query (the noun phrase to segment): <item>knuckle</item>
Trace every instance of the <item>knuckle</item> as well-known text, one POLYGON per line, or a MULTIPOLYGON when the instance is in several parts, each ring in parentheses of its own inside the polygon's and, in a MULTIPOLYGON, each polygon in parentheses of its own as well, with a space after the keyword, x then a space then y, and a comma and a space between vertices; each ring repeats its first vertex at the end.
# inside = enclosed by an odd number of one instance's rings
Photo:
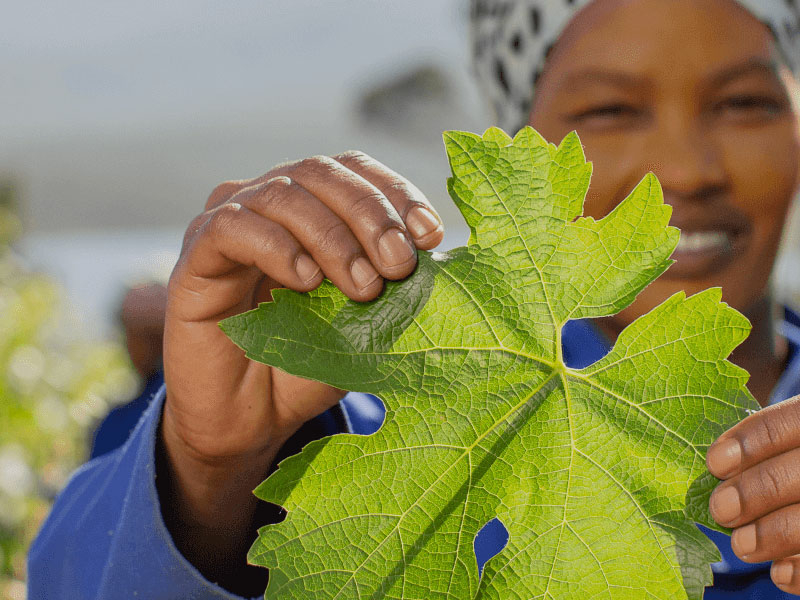
MULTIPOLYGON (((182 257, 176 262, 167 284, 167 302, 166 319, 168 319, 172 313, 171 309, 176 303, 180 304, 187 296, 187 271, 190 272, 186 257, 182 257)), ((191 282, 197 284, 197 279, 191 282)), ((189 291, 188 295, 192 295, 189 291)))
POLYGON ((330 254, 336 253, 342 255, 349 255, 353 253, 351 248, 351 252, 345 252, 346 241, 349 241, 349 228, 344 221, 337 221, 326 226, 319 235, 318 246, 323 253, 330 254))
POLYGON ((187 227, 182 240, 181 255, 185 254, 190 247, 192 242, 203 229, 210 217, 208 212, 204 212, 193 218, 187 227))
POLYGON ((368 155, 362 151, 358 150, 348 150, 335 156, 336 159, 343 164, 347 164, 364 165, 372 163, 373 159, 368 155))
POLYGON ((757 487, 758 493, 764 500, 768 500, 776 498, 781 494, 784 487, 784 478, 776 467, 770 466, 759 470, 758 481, 757 487))
POLYGON ((261 254, 267 256, 274 256, 286 259, 291 256, 295 256, 299 251, 296 243, 288 236, 280 235, 279 231, 271 231, 259 238, 260 250, 261 254))
POLYGON ((258 188, 259 191, 264 192, 279 193, 284 190, 296 185, 288 176, 282 175, 277 175, 279 176, 272 177, 263 182, 258 188))
POLYGON ((800 396, 796 396, 787 404, 782 412, 782 420, 785 424, 785 428, 793 433, 800 431, 800 401, 800 396))
MULTIPOLYGON (((789 546, 792 547, 797 546, 798 540, 796 517, 791 510, 784 509, 772 514, 769 518, 771 522, 769 527, 770 533, 774 536, 781 546, 785 547, 789 546)), ((760 522, 756 527, 763 531, 760 522)))
POLYGON ((245 202, 262 211, 279 210, 291 202, 294 190, 298 187, 291 179, 285 176, 278 176, 268 180, 258 187, 245 202))
POLYGON ((386 198, 379 190, 372 190, 365 192, 354 199, 350 208, 357 218, 361 219, 363 218, 378 221, 382 224, 392 222, 389 211, 390 207, 386 198))
POLYGON ((274 165, 268 172, 258 179, 258 181, 264 181, 273 177, 277 174, 281 174, 293 171, 299 164, 302 160, 288 160, 274 165))
POLYGON ((187 228, 187 233, 195 232, 199 230, 202 226, 209 218, 209 212, 204 212, 194 217, 187 228))
POLYGON ((226 203, 215 209, 214 213, 207 223, 206 229, 209 235, 216 240, 227 236, 231 234, 235 228, 236 219, 239 217, 242 206, 236 203, 226 203))
POLYGON ((763 410, 747 418, 752 420, 751 424, 740 438, 741 445, 745 455, 745 460, 756 461, 763 455, 765 451, 776 446, 780 446, 783 435, 783 429, 778 419, 772 418, 771 411, 763 410))
POLYGON ((241 182, 230 180, 221 183, 214 188, 208 198, 205 205, 207 210, 226 200, 236 193, 241 187, 241 182))
POLYGON ((406 196, 409 200, 409 209, 415 206, 424 206, 424 204, 420 202, 411 199, 414 195, 408 183, 401 180, 395 180, 384 186, 383 189, 394 194, 406 196))
MULTIPOLYGON (((784 427, 781 421, 772 418, 764 418, 761 422, 765 436, 771 446, 780 445, 783 437, 784 427)), ((768 417, 772 415, 765 415, 765 417, 768 417)))
POLYGON ((321 155, 317 155, 300 160, 292 170, 295 171, 300 171, 309 176, 324 178, 329 177, 334 173, 336 166, 334 160, 327 156, 321 155))

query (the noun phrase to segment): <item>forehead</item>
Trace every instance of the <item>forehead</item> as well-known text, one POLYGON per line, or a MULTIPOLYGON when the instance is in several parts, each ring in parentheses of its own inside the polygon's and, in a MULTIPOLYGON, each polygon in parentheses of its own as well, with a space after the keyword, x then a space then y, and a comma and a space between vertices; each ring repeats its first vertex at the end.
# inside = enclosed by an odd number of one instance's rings
POLYGON ((611 69, 677 78, 710 74, 727 65, 744 62, 755 57, 770 61, 778 59, 777 49, 769 29, 734 0, 596 0, 577 15, 563 33, 548 60, 547 69, 553 76, 577 69, 611 69))

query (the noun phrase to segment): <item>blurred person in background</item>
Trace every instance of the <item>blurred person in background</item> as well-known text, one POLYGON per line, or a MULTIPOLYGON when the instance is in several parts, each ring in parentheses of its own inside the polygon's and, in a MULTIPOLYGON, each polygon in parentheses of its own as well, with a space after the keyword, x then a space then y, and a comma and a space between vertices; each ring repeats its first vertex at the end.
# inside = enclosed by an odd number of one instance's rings
MULTIPOLYGON (((790 97, 800 60, 797 8, 784 0, 475 0, 471 11, 477 77, 496 108, 498 123, 512 133, 528 122, 554 142, 576 129, 595 168, 584 211, 595 218, 606 214, 651 170, 657 175, 683 235, 674 266, 618 315, 594 323, 572 322, 562 336, 568 366, 581 367, 601 356, 625 326, 680 289, 692 293, 721 284, 726 301, 751 319, 753 332, 731 358, 752 373, 750 388, 764 409, 729 430, 709 449, 709 470, 724 480, 711 498, 712 516, 733 531, 733 538, 704 529, 723 553, 705 598, 787 598, 800 591, 800 398, 788 399, 800 392, 800 318, 773 300, 769 279, 787 213, 798 186, 800 150, 796 109, 790 97)), ((257 501, 251 492, 284 456, 312 439, 339 432, 371 433, 379 424, 377 398, 343 392, 248 360, 219 330, 217 322, 270 299, 270 290, 279 285, 303 292, 316 288, 325 276, 354 301, 369 301, 381 292, 384 281, 406 278, 416 266, 415 249, 432 249, 442 240, 443 226, 433 207, 411 182, 364 154, 353 152, 284 164, 253 180, 221 183, 187 230, 181 257, 170 279, 165 328, 165 383, 124 447, 88 464, 74 476, 30 551, 30 597, 99 598, 119 596, 225 598, 262 596, 267 580, 266 570, 246 566, 246 554, 259 526, 282 518, 279 509, 257 501)), ((479 565, 503 547, 502 531, 476 540, 479 565)))
POLYGON ((125 292, 119 311, 119 322, 124 333, 126 348, 134 368, 143 382, 143 388, 135 398, 112 409, 95 429, 92 440, 90 458, 95 458, 116 449, 126 441, 142 414, 163 384, 163 340, 167 293, 166 286, 158 282, 149 282, 132 286, 125 292))

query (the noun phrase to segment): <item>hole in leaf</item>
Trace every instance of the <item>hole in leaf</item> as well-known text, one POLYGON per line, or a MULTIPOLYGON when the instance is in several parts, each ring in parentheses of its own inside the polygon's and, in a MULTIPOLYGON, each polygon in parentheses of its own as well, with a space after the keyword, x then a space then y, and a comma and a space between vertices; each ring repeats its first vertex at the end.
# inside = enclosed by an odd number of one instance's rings
POLYGON ((570 320, 562 327, 562 346, 564 361, 567 367, 573 369, 583 369, 600 360, 612 349, 612 345, 601 331, 593 324, 591 319, 570 320))
POLYGON ((483 567, 488 560, 500 553, 507 544, 509 537, 509 533, 505 526, 498 518, 494 518, 485 524, 477 533, 474 542, 474 550, 479 571, 479 574, 482 574, 483 567))
POLYGON ((379 430, 385 420, 385 408, 383 402, 376 396, 370 394, 350 392, 340 401, 352 433, 363 435, 370 435, 379 430))

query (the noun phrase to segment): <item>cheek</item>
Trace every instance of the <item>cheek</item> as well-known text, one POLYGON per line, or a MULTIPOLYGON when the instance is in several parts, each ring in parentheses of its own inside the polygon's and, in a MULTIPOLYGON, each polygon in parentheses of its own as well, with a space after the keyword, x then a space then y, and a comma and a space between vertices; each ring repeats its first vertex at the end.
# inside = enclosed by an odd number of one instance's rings
POLYGON ((795 193, 798 179, 800 148, 794 127, 787 122, 786 126, 765 129, 757 133, 735 132, 724 136, 720 145, 724 150, 726 166, 730 175, 732 202, 750 218, 757 243, 762 251, 764 245, 777 246, 789 206, 795 193))
POLYGON ((596 219, 602 218, 617 206, 636 186, 647 173, 646 167, 642 164, 641 153, 631 139, 625 140, 599 139, 587 135, 584 146, 587 159, 593 162, 593 173, 585 204, 585 214, 596 219))

